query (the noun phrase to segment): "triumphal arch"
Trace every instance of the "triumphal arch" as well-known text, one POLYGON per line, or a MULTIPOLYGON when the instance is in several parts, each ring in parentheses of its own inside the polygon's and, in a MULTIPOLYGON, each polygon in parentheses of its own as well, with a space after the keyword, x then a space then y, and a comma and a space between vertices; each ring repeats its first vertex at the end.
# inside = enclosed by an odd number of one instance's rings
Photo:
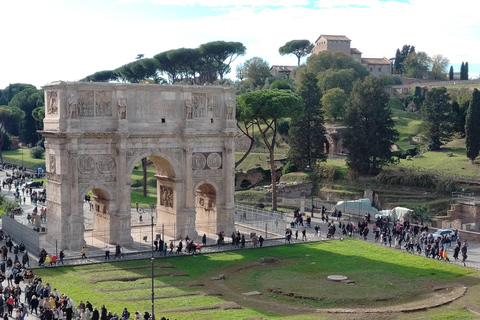
POLYGON ((206 232, 217 234, 222 231, 230 234, 234 229, 234 138, 236 131, 235 108, 235 92, 234 88, 140 84, 123 84, 80 82, 59 82, 44 86, 46 110, 42 134, 45 138, 46 156, 47 205, 48 219, 47 240, 52 243, 56 241, 61 248, 77 250, 85 245, 84 232, 84 197, 90 189, 93 193, 93 234, 111 244, 127 245, 132 242, 131 229, 131 204, 130 187, 132 183, 131 175, 135 166, 145 157, 151 159, 156 169, 157 203, 155 210, 156 232, 160 232, 161 226, 175 226, 174 234, 167 228, 166 234, 177 239, 206 232))

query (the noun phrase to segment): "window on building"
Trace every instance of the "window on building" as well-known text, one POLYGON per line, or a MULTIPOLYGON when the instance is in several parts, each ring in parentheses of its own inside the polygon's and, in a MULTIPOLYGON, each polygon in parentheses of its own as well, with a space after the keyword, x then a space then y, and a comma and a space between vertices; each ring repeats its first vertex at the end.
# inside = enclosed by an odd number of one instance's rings
POLYGON ((371 66, 370 68, 370 72, 373 72, 373 68, 371 66))
POLYGON ((378 72, 381 72, 381 67, 379 67, 378 70, 378 72))

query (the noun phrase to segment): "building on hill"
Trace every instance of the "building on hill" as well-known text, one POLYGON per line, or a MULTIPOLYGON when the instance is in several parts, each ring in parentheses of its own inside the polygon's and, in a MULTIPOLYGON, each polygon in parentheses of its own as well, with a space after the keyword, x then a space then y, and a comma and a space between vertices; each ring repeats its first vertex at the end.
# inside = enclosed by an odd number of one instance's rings
POLYGON ((270 73, 275 77, 283 77, 284 75, 288 75, 293 69, 297 67, 298 66, 288 66, 272 65, 270 69, 270 73))
POLYGON ((384 75, 391 75, 392 73, 391 61, 386 58, 362 58, 362 52, 356 48, 351 48, 351 39, 343 35, 320 35, 316 41, 312 53, 316 54, 322 51, 328 51, 333 53, 337 52, 341 52, 352 57, 355 60, 365 65, 368 71, 373 75, 377 77, 384 75))
POLYGON ((385 58, 363 58, 361 59, 361 63, 365 65, 370 73, 376 77, 378 77, 382 75, 391 75, 392 73, 392 68, 391 61, 388 59, 384 57, 385 58))

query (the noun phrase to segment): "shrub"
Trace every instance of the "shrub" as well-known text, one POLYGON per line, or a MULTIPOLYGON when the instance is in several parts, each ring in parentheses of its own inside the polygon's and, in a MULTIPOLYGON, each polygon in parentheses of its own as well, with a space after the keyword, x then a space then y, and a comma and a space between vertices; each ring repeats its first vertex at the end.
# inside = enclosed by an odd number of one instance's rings
POLYGON ((358 172, 354 170, 351 170, 351 169, 347 171, 346 176, 347 180, 352 181, 354 181, 358 179, 358 172))
POLYGON ((337 168, 333 166, 324 165, 317 167, 317 177, 319 180, 328 181, 332 181, 336 180, 340 178, 340 173, 337 168))
POLYGON ((453 192, 455 192, 459 190, 459 188, 457 184, 452 178, 444 177, 438 180, 436 187, 436 192, 447 195, 449 195, 453 192))
POLYGON ((30 153, 31 157, 35 159, 39 159, 43 158, 43 156, 45 151, 42 147, 38 146, 37 146, 30 149, 30 153))
POLYGON ((296 172, 297 170, 297 168, 292 162, 288 161, 286 165, 284 167, 282 171, 282 175, 284 175, 292 172, 296 172))
POLYGON ((278 133, 282 135, 287 135, 289 131, 290 127, 290 125, 289 121, 283 120, 281 120, 278 125, 278 133))

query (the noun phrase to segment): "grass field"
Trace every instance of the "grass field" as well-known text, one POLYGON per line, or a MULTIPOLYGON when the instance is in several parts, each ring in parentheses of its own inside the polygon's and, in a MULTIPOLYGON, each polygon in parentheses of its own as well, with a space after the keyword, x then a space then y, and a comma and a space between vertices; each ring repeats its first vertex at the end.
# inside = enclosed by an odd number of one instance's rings
MULTIPOLYGON (((461 284, 469 287, 466 296, 448 305, 441 307, 443 316, 449 315, 466 319, 476 318, 462 306, 475 300, 478 293, 480 280, 477 272, 435 260, 406 254, 360 241, 349 240, 304 244, 204 255, 158 259, 155 263, 155 312, 158 319, 161 315, 171 319, 237 319, 261 317, 267 319, 344 319, 318 311, 325 308, 337 308, 398 307, 414 298, 418 300, 426 299, 440 288, 461 284), (331 274, 342 274, 355 281, 355 286, 327 281, 326 277, 331 274), (261 296, 247 297, 241 294, 255 290, 261 292, 261 296), (225 273, 226 281, 213 281, 209 278, 225 273), (273 257, 271 264, 262 264, 258 261, 264 257, 273 257)), ((150 260, 142 260, 36 270, 44 282, 48 282, 62 293, 69 294, 76 302, 88 300, 96 307, 105 304, 108 310, 119 312, 124 308, 142 313, 151 310, 151 295, 150 260)), ((437 309, 417 313, 415 318, 436 319, 449 319, 440 317, 437 309)))
POLYGON ((30 149, 22 147, 15 150, 10 150, 2 152, 4 162, 14 164, 20 166, 23 164, 28 169, 36 171, 40 167, 45 168, 45 156, 40 159, 35 159, 31 157, 30 153, 30 149))

